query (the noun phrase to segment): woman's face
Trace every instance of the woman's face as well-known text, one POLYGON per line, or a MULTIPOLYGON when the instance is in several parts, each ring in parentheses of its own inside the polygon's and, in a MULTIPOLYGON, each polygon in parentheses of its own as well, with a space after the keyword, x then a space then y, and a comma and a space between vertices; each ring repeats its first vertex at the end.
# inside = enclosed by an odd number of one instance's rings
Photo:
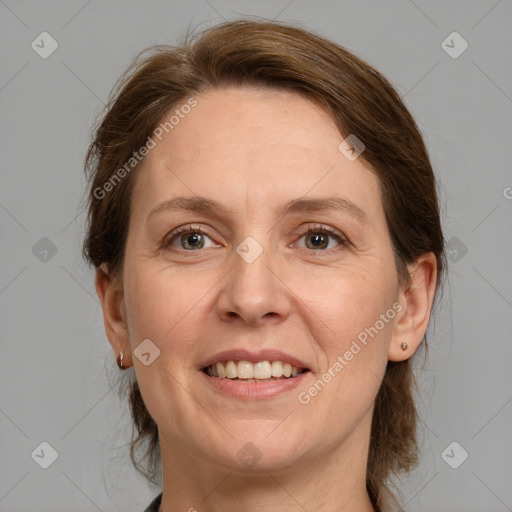
POLYGON ((350 442, 365 447, 369 436, 373 403, 386 367, 402 299, 377 179, 360 160, 338 149, 343 138, 329 115, 317 105, 294 93, 253 88, 225 88, 195 96, 198 103, 152 148, 139 171, 133 193, 124 267, 122 309, 139 386, 147 408, 158 425, 162 449, 179 457, 241 470, 256 463, 259 468, 276 470, 322 458, 350 442), (245 378, 252 371, 263 377, 269 369, 279 372, 278 360, 309 370, 298 376, 263 383, 210 376, 203 370, 206 364, 231 361, 228 369, 245 378), (179 197, 188 198, 170 209, 164 203, 179 197), (318 204, 329 199, 323 209, 318 204))

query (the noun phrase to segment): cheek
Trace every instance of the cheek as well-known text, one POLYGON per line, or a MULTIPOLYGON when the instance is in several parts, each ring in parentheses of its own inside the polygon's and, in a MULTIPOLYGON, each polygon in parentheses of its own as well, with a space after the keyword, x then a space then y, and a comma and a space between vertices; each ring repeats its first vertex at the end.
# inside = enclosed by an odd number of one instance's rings
POLYGON ((349 429, 355 426, 369 411, 373 404, 387 366, 388 353, 394 319, 396 312, 392 307, 396 298, 395 290, 391 282, 387 283, 376 277, 368 282, 364 280, 347 278, 329 281, 329 293, 308 294, 308 306, 313 314, 309 314, 312 323, 310 327, 318 352, 322 353, 320 369, 310 387, 304 389, 299 398, 300 404, 309 404, 315 412, 316 417, 326 422, 326 428, 335 432, 338 427, 349 429))
POLYGON ((303 310, 311 322, 310 331, 327 356, 329 361, 348 350, 353 340, 359 340, 364 347, 364 341, 388 339, 391 332, 395 312, 392 306, 397 296, 396 283, 393 279, 393 271, 389 269, 385 270, 379 267, 349 268, 337 269, 328 275, 296 280, 294 290, 303 303, 308 307, 303 310))
POLYGON ((169 370, 181 374, 186 372, 191 364, 195 364, 198 350, 198 343, 208 338, 214 332, 205 323, 211 320, 211 314, 215 307, 214 301, 219 289, 219 275, 213 271, 201 272, 193 271, 179 274, 161 266, 141 265, 137 268, 133 267, 130 274, 126 273, 129 278, 125 284, 125 298, 129 338, 133 351, 144 339, 150 339, 160 350, 159 363, 169 370))
POLYGON ((199 284, 192 279, 185 284, 162 272, 143 272, 139 268, 137 272, 132 272, 130 281, 125 284, 125 300, 127 311, 129 334, 132 345, 136 344, 146 338, 152 339, 161 349, 175 339, 175 335, 186 327, 186 318, 190 311, 192 306, 197 303, 201 296, 197 289, 199 284))

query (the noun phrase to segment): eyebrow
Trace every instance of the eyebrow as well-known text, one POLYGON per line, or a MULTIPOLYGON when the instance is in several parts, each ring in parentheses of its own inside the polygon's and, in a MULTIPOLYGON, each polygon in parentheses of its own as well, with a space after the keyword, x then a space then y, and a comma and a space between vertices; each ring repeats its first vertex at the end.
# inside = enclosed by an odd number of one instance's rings
MULTIPOLYGON (((369 227, 372 223, 368 215, 357 205, 346 198, 334 197, 310 198, 302 198, 291 200, 283 206, 275 211, 276 215, 283 216, 299 213, 308 213, 330 211, 328 210, 340 211, 348 214, 369 227)), ((226 214, 227 210, 221 203, 207 198, 198 196, 192 197, 179 196, 160 203, 152 209, 147 218, 147 222, 153 216, 163 212, 178 211, 204 212, 218 214, 226 214)))

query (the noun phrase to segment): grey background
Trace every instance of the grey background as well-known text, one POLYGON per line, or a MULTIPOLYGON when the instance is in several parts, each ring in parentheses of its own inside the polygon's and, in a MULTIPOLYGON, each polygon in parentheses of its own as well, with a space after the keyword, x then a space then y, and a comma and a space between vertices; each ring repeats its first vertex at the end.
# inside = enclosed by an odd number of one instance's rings
MULTIPOLYGON (((0 250, 1 370, 0 403, 0 511, 142 511, 156 494, 131 467, 126 446, 131 428, 126 404, 118 401, 111 387, 118 369, 103 330, 101 311, 94 291, 93 274, 79 256, 85 218, 79 207, 85 187, 82 163, 93 123, 116 80, 138 51, 152 44, 176 42, 190 24, 202 28, 226 19, 256 16, 299 22, 349 48, 385 74, 401 93, 424 134, 440 182, 444 230, 451 249, 448 281, 431 328, 428 361, 418 376, 422 391, 420 405, 422 454, 420 467, 402 482, 402 500, 408 511, 512 511, 511 463, 512 385, 512 293, 511 188, 512 78, 510 56, 512 45, 512 1, 306 1, 300 0, 244 1, 216 0, 125 2, 91 0, 41 2, 0 0, 0 55, 1 160, 0 219, 2 241, 0 250), (30 47, 43 30, 49 32, 60 46, 45 60, 30 47), (454 440, 470 454, 466 461, 453 470, 440 455, 454 440), (470 44, 467 50, 454 60, 440 44, 455 30, 470 44), (30 455, 45 440, 58 452, 58 458, 46 471, 30 455)), ((459 447, 447 453, 455 463, 462 453, 459 447)), ((459 42, 447 43, 458 50, 459 42)))

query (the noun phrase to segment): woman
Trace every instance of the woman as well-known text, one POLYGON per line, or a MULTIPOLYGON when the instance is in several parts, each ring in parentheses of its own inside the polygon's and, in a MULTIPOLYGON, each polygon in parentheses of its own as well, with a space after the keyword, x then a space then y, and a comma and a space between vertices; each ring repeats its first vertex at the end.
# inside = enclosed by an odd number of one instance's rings
POLYGON ((160 46, 139 57, 120 82, 97 129, 85 163, 90 175, 88 230, 83 253, 96 269, 96 289, 102 304, 106 332, 121 369, 134 368, 130 385, 130 403, 136 434, 130 453, 136 468, 151 479, 161 458, 163 489, 146 511, 301 510, 384 512, 403 509, 386 485, 392 476, 411 469, 417 461, 416 414, 412 392, 414 382, 410 360, 423 342, 445 265, 444 246, 434 176, 419 129, 389 82, 377 71, 335 43, 299 28, 271 22, 239 20, 214 27, 179 47, 160 46), (147 449, 141 462, 133 455, 140 447, 147 449))

